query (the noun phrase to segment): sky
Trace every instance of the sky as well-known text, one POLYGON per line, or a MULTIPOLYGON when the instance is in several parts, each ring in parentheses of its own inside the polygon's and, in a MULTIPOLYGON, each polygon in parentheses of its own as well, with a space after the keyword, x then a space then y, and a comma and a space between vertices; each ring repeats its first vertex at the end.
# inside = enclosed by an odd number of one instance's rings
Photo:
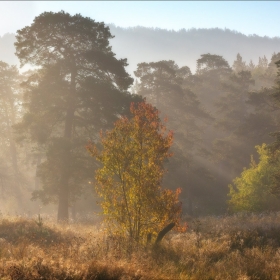
POLYGON ((117 26, 124 27, 142 26, 174 30, 197 28, 226 28, 240 32, 246 35, 251 35, 255 34, 261 36, 276 37, 280 37, 280 19, 279 15, 280 7, 280 1, 0 1, 0 37, 7 33, 14 33, 19 29, 31 24, 34 18, 45 11, 50 11, 57 12, 63 10, 71 14, 79 13, 84 16, 88 16, 97 21, 101 21, 107 24, 113 23, 117 26))

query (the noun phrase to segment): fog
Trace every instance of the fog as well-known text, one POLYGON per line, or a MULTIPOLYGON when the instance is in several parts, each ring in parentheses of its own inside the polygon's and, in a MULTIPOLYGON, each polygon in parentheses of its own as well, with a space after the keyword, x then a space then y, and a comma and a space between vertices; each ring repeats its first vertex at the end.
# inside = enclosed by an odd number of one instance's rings
MULTIPOLYGON (((273 53, 280 51, 280 37, 271 38, 266 36, 251 35, 247 36, 239 32, 227 29, 214 28, 210 29, 198 29, 194 28, 186 30, 175 31, 158 28, 150 28, 138 26, 137 27, 123 28, 110 24, 111 33, 115 36, 110 42, 117 58, 127 58, 128 62, 127 71, 132 75, 136 68, 138 63, 165 60, 173 60, 180 66, 188 65, 193 73, 196 69, 196 61, 203 53, 211 53, 221 55, 232 65, 238 52, 242 55, 243 60, 249 64, 251 59, 254 64, 258 64, 259 58, 265 56, 269 59, 273 53)), ((15 41, 14 34, 5 34, 0 39, 0 59, 5 62, 11 64, 20 63, 14 54, 15 50, 13 45, 15 41)))
MULTIPOLYGON (((228 186, 249 164, 252 153, 257 158, 255 146, 264 143, 272 143, 273 139, 269 134, 275 131, 279 125, 279 111, 269 92, 276 84, 277 70, 275 63, 280 59, 280 38, 261 37, 256 35, 247 36, 228 29, 194 29, 173 31, 156 28, 136 27, 124 28, 109 24, 109 29, 114 38, 108 38, 116 59, 108 58, 107 63, 94 57, 97 62, 89 62, 89 70, 85 70, 84 65, 77 70, 76 77, 77 104, 73 108, 71 120, 67 121, 67 94, 73 74, 62 62, 62 54, 58 55, 54 51, 45 56, 38 52, 34 61, 32 57, 37 50, 25 53, 23 44, 18 41, 17 57, 15 46, 15 34, 6 34, 0 38, 0 102, 1 106, 0 117, 0 186, 1 212, 5 213, 33 215, 44 212, 54 216, 59 212, 74 219, 82 218, 99 209, 93 185, 94 172, 99 166, 84 148, 89 140, 99 143, 98 131, 112 129, 114 121, 121 115, 129 115, 129 104, 133 101, 140 101, 144 98, 159 110, 162 118, 168 117, 167 128, 174 131, 173 157, 164 164, 168 170, 163 180, 163 187, 173 189, 182 188, 183 212, 192 215, 222 214, 227 212, 228 186), (97 64, 104 72, 99 84, 91 80, 97 64), (66 183, 67 203, 61 197, 61 177, 66 183), (105 71, 110 71, 111 86, 105 85, 105 71), (20 58, 25 65, 23 69, 19 69, 20 58), (126 58, 129 65, 125 66, 121 60, 126 58), (128 74, 121 70, 124 65, 128 74), (68 165, 67 173, 62 167, 68 165), (44 70, 34 68, 35 64, 44 70), (134 77, 134 83, 128 76, 134 77)), ((68 48, 62 41, 61 54, 68 48)), ((76 49, 80 47, 78 41, 72 41, 76 49)))

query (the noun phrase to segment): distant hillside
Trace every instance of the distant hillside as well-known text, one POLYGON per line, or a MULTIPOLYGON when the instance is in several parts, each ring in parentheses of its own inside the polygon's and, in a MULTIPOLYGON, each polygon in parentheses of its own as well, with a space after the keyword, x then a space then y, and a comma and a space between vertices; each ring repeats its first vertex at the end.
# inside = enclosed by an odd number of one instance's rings
POLYGON ((126 28, 122 28, 110 25, 111 32, 116 36, 112 41, 113 50, 119 58, 127 58, 130 65, 129 70, 132 71, 136 70, 137 63, 142 62, 158 61, 163 59, 167 60, 171 59, 176 61, 179 66, 188 65, 193 72, 196 67, 196 61, 201 54, 208 53, 222 55, 231 65, 236 57, 237 53, 240 53, 244 60, 249 62, 251 58, 256 65, 258 62, 258 58, 266 55, 269 61, 274 52, 280 52, 280 38, 261 37, 256 35, 247 36, 237 32, 226 29, 195 29, 176 31, 170 31, 162 29, 157 29, 141 27, 126 28))
MULTIPOLYGON (((110 25, 111 33, 116 37, 110 41, 118 58, 127 58, 129 65, 127 69, 131 74, 135 71, 138 63, 173 59, 180 66, 186 65, 190 67, 192 71, 195 71, 196 61, 201 54, 208 53, 222 55, 231 65, 236 57, 237 53, 240 53, 244 60, 249 62, 251 58, 256 65, 258 62, 258 58, 265 55, 270 61, 271 55, 275 52, 280 52, 280 38, 261 37, 256 35, 247 36, 238 32, 227 29, 193 29, 176 31, 164 30, 166 29, 139 27, 123 28, 110 25)), ((5 34, 0 40, 0 59, 13 65, 17 60, 14 55, 14 51, 13 43, 15 39, 13 34, 5 34)))

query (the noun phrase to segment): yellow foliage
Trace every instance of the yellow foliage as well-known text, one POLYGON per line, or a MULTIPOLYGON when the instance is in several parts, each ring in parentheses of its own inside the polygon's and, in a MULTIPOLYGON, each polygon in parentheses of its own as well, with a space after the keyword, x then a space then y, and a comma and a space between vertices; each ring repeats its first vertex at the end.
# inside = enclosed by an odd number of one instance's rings
POLYGON ((160 122, 158 111, 151 105, 143 102, 136 105, 132 103, 130 108, 133 118, 130 120, 124 116, 115 123, 114 129, 105 133, 101 133, 102 151, 98 153, 95 145, 90 145, 88 149, 92 155, 98 159, 104 166, 96 171, 96 177, 97 183, 95 187, 97 192, 102 199, 101 204, 107 223, 109 230, 120 235, 126 235, 138 241, 144 238, 150 233, 155 234, 170 222, 175 222, 178 230, 184 231, 185 227, 180 226, 181 205, 178 199, 180 191, 163 190, 161 187, 161 181, 163 176, 166 171, 163 167, 163 163, 165 159, 171 156, 169 149, 172 144, 173 138, 173 134, 171 131, 167 132, 165 125, 160 122))
POLYGON ((270 160, 270 155, 268 150, 266 144, 262 144, 262 146, 256 146, 257 151, 259 155, 259 163, 257 164, 252 156, 251 159, 250 168, 245 168, 241 175, 233 180, 233 184, 229 185, 230 190, 229 195, 230 196, 229 205, 232 210, 236 212, 241 211, 251 211, 255 212, 269 210, 279 210, 279 201, 276 197, 272 195, 271 190, 273 186, 275 180, 274 179, 275 172, 279 169, 279 162, 272 164, 270 160))

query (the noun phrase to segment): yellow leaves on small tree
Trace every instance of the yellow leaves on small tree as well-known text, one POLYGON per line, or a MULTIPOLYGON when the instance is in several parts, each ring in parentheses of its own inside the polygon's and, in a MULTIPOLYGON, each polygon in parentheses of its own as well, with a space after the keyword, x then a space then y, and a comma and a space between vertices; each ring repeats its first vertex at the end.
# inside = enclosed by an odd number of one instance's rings
POLYGON ((275 160, 271 162, 271 155, 266 144, 262 144, 262 146, 255 146, 259 155, 259 161, 257 164, 251 156, 251 163, 249 168, 244 168, 244 169, 240 176, 234 179, 232 184, 229 185, 230 190, 229 195, 230 198, 228 202, 230 209, 234 212, 244 211, 259 212, 268 210, 279 211, 279 200, 274 196, 272 191, 275 187, 275 177, 278 174, 280 165, 279 156, 280 158, 279 152, 275 153, 275 160))
POLYGON ((112 232, 128 236, 138 241, 144 238, 150 233, 155 234, 169 223, 175 222, 177 226, 177 230, 185 230, 185 226, 180 226, 181 208, 181 204, 178 199, 180 192, 180 188, 175 191, 162 189, 161 184, 162 178, 166 170, 163 166, 164 161, 171 156, 170 149, 173 139, 173 133, 170 131, 167 132, 164 124, 159 120, 159 111, 145 101, 137 104, 132 103, 130 110, 133 116, 131 119, 124 117, 120 118, 115 124, 113 129, 103 134, 101 131, 101 141, 103 148, 99 153, 96 146, 92 144, 88 146, 89 152, 101 162, 103 167, 96 171, 96 179, 97 183, 95 187, 98 194, 101 198, 101 206, 109 228, 112 232))

